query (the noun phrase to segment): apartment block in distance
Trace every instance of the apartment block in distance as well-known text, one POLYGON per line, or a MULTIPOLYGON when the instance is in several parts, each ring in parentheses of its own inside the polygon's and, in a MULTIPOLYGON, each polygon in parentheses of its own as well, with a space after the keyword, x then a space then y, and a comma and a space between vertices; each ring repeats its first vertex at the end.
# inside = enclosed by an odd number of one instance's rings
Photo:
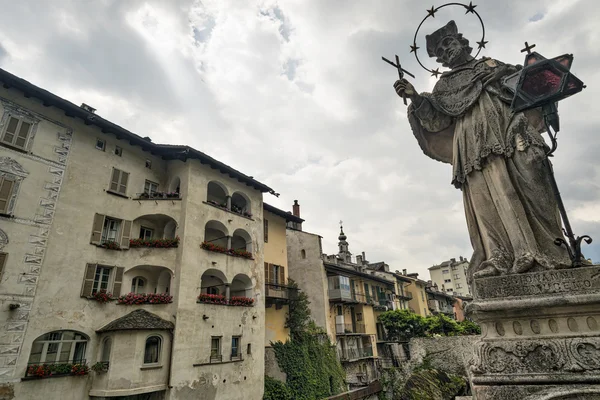
MULTIPOLYGON (((262 399, 263 392, 265 328, 263 193, 274 193, 270 187, 189 146, 156 144, 100 117, 90 105, 76 105, 0 69, 0 225, 0 388, 7 399, 113 400, 242 399, 262 399)), ((271 235, 282 236, 280 226, 277 215, 270 217, 271 235)), ((285 253, 271 255, 270 263, 285 266, 285 253)), ((277 246, 285 251, 283 241, 277 246)))
POLYGON ((433 283, 437 284, 439 289, 451 295, 455 294, 461 296, 471 297, 470 287, 467 283, 467 271, 469 264, 468 260, 460 256, 458 260, 454 258, 433 266, 429 268, 430 277, 433 283))

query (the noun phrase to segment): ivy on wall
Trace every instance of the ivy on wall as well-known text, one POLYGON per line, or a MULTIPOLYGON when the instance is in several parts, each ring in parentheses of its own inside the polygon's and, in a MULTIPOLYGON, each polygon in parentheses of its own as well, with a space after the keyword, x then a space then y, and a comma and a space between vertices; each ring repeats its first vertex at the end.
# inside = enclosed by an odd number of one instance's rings
MULTIPOLYGON (((284 343, 279 341, 272 344, 279 367, 288 376, 285 383, 276 380, 265 376, 265 389, 264 400, 315 400, 334 395, 345 391, 345 373, 337 358, 335 345, 331 343, 326 333, 323 329, 316 326, 310 318, 309 302, 306 294, 297 290, 290 290, 290 293, 297 293, 290 300, 289 310, 286 320, 286 325, 290 330, 290 339, 284 343)), ((297 284, 290 280, 289 285, 297 289, 297 284)))

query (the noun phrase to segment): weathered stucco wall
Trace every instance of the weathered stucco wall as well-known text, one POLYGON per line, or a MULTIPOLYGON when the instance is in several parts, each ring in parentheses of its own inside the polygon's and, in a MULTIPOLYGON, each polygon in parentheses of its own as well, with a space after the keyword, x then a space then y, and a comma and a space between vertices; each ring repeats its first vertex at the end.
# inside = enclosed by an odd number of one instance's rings
POLYGON ((470 336, 443 337, 435 338, 414 338, 410 340, 409 346, 411 357, 409 364, 413 367, 422 363, 427 358, 428 363, 433 367, 444 371, 445 372, 463 376, 468 376, 468 369, 469 363, 473 356, 474 343, 480 338, 477 334, 470 336))

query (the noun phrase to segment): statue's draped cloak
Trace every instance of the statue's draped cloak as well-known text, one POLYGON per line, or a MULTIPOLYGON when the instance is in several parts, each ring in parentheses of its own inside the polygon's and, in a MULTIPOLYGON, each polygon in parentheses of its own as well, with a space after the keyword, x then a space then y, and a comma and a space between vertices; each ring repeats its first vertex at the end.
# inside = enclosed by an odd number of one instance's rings
POLYGON ((546 145, 540 134, 542 127, 539 112, 513 113, 509 105, 513 96, 502 87, 501 78, 518 71, 517 67, 484 57, 443 74, 431 93, 422 93, 422 101, 410 105, 408 111, 409 122, 420 146, 426 155, 439 161, 452 164, 453 168, 452 183, 463 191, 466 217, 474 253, 471 262, 471 274, 492 264, 501 273, 523 272, 532 268, 560 268, 569 264, 567 251, 553 244, 555 238, 562 237, 560 218, 550 183, 545 157, 546 145))

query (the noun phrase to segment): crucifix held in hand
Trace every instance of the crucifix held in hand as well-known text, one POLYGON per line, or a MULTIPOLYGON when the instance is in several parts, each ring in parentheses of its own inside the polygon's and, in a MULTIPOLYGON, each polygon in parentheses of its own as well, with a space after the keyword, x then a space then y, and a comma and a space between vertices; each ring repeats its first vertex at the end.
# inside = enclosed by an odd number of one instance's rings
MULTIPOLYGON (((405 73, 413 78, 415 78, 415 76, 411 73, 402 68, 397 55, 395 55, 395 58, 396 64, 382 56, 382 60, 393 66, 397 69, 399 77, 399 79, 403 79, 405 73)), ((406 98, 404 95, 403 97, 403 101, 406 106, 407 104, 406 98)))

